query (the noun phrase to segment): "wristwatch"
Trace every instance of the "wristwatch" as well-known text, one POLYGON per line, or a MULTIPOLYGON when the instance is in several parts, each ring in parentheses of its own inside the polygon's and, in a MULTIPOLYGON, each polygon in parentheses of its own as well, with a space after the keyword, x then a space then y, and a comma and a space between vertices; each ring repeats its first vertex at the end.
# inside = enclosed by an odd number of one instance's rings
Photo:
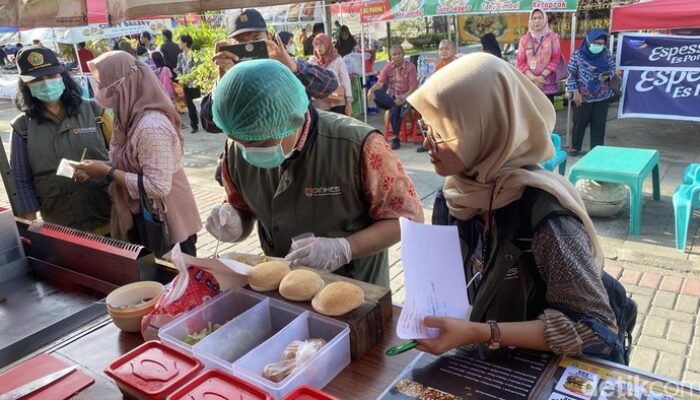
POLYGON ((114 179, 114 174, 117 168, 112 166, 105 177, 105 179, 107 183, 111 183, 114 179))
POLYGON ((491 333, 491 337, 486 344, 490 350, 496 350, 500 349, 501 345, 501 338, 500 329, 498 326, 497 322, 493 320, 486 321, 490 327, 491 333))

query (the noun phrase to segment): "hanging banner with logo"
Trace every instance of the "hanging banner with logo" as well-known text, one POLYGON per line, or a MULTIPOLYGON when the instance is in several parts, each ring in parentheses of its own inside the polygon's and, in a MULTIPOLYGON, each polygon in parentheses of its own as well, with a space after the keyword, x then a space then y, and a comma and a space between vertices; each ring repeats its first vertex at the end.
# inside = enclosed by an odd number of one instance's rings
POLYGON ((626 70, 623 82, 623 91, 618 114, 619 118, 628 118, 632 117, 700 121, 700 36, 686 36, 643 34, 622 34, 619 46, 616 63, 622 69, 626 70))
POLYGON ((258 9, 268 25, 278 25, 303 24, 318 22, 323 22, 323 9, 320 2, 307 2, 305 3, 299 3, 285 4, 268 7, 259 7, 258 9))
POLYGON ((458 24, 460 39, 465 42, 470 43, 479 43, 482 36, 487 33, 493 33, 500 43, 508 43, 517 42, 524 34, 528 32, 528 23, 529 15, 526 13, 495 13, 493 14, 462 16, 458 17, 458 24))
POLYGON ((445 15, 498 13, 529 12, 534 8, 540 8, 550 12, 576 12, 578 0, 369 0, 362 3, 361 18, 361 23, 396 20, 428 16, 445 15))
POLYGON ((700 71, 668 70, 630 70, 625 72, 623 83, 624 90, 619 109, 619 118, 648 118, 695 121, 700 121, 700 71))
POLYGON ((173 27, 173 22, 169 19, 157 19, 153 20, 143 20, 127 21, 111 26, 108 24, 92 24, 88 26, 71 28, 58 28, 54 29, 56 42, 74 44, 91 40, 105 39, 136 34, 146 31, 148 31, 154 34, 160 33, 164 29, 169 29, 173 27))
POLYGON ((617 58, 617 65, 622 69, 635 69, 640 70, 649 69, 660 70, 679 69, 700 71, 700 36, 686 36, 639 34, 624 34, 621 38, 617 58))
POLYGON ((0 0, 0 26, 44 27, 49 26, 55 27, 62 26, 77 26, 87 24, 87 9, 86 0, 0 0))

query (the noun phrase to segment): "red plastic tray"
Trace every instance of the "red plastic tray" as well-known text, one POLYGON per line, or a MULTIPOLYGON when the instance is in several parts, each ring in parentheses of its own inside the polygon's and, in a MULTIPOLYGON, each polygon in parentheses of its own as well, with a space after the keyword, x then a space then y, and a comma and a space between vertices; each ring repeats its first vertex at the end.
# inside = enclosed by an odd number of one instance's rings
POLYGON ((337 398, 323 392, 313 387, 304 385, 305 386, 300 386, 285 396, 282 400, 338 400, 337 398))
POLYGON ((158 341, 149 341, 138 347, 111 363, 104 372, 115 380, 121 390, 138 399, 162 399, 196 375, 204 367, 201 362, 181 352, 163 344, 158 341))
POLYGON ((264 391, 240 379, 219 370, 214 369, 205 372, 194 379, 178 390, 167 397, 167 400, 206 400, 211 398, 253 400, 272 400, 272 397, 264 391))

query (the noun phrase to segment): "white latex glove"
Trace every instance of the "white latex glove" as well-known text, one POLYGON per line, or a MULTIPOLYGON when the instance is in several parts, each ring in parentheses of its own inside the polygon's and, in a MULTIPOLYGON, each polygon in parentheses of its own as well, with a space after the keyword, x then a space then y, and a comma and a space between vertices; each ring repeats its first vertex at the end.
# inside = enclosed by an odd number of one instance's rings
POLYGON ((289 253, 284 259, 298 265, 305 266, 325 271, 334 271, 351 261, 352 257, 350 243, 344 238, 334 238, 310 237, 294 241, 289 253))
POLYGON ((240 215, 236 209, 229 204, 222 204, 213 208, 206 222, 206 230, 216 238, 224 242, 234 242, 240 239, 243 233, 243 225, 240 215))

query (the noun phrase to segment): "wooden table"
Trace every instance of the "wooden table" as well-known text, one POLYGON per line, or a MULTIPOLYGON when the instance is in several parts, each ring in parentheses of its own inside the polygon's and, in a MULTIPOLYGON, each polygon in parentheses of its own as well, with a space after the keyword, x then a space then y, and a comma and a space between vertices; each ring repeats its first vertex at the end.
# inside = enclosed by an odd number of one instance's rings
MULTIPOLYGON (((72 365, 79 364, 82 371, 90 375, 95 379, 95 383, 72 398, 81 400, 109 400, 122 398, 121 393, 114 382, 103 373, 105 367, 120 356, 143 343, 141 335, 121 332, 108 318, 104 318, 93 325, 75 333, 54 344, 49 348, 44 350, 72 365)), ((385 338, 361 359, 353 362, 346 368, 323 390, 341 399, 361 400, 366 399, 375 399, 384 392, 419 353, 415 351, 410 351, 394 357, 384 356, 385 349, 403 342, 394 336, 400 308, 395 306, 391 324, 387 326, 385 338)), ((636 378, 635 382, 654 381, 665 388, 669 385, 673 388, 683 387, 690 393, 693 389, 687 385, 606 361, 582 358, 584 359, 565 359, 561 361, 583 368, 577 364, 587 363, 595 368, 613 368, 636 378)), ((561 367, 551 376, 542 382, 544 389, 537 400, 549 400, 549 396, 562 375, 565 368, 561 367)), ((694 395, 699 396, 700 392, 694 391, 694 395)))
MULTIPOLYGON (((109 318, 105 318, 93 326, 75 334, 54 345, 49 351, 55 356, 71 364, 80 364, 82 370, 95 378, 95 383, 73 398, 77 399, 110 399, 121 398, 121 394, 115 383, 102 372, 107 365, 120 356, 143 343, 141 335, 122 332, 113 324, 109 318)), ((391 324, 386 326, 384 339, 359 360, 353 362, 323 390, 341 399, 376 399, 392 382, 409 363, 419 354, 415 351, 410 351, 394 357, 385 356, 384 352, 390 347, 403 342, 394 335, 400 311, 400 307, 394 307, 391 324)))

